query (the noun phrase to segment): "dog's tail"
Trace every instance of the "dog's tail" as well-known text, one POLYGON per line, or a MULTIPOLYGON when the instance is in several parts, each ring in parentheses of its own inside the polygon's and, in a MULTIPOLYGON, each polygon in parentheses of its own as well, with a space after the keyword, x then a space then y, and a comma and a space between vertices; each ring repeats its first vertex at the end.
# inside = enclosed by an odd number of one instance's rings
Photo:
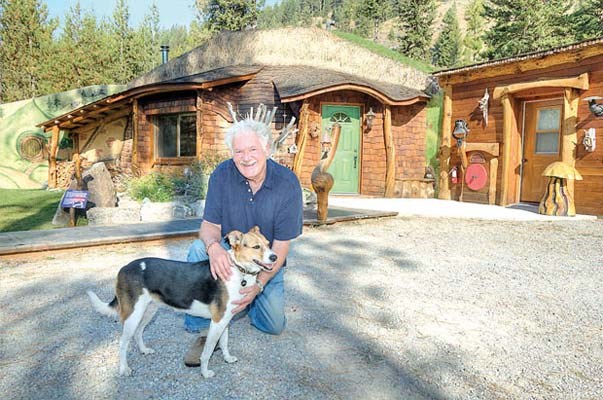
POLYGON ((116 296, 110 303, 105 303, 93 292, 88 289, 87 293, 90 299, 95 310, 100 313, 109 317, 118 318, 118 301, 116 296))

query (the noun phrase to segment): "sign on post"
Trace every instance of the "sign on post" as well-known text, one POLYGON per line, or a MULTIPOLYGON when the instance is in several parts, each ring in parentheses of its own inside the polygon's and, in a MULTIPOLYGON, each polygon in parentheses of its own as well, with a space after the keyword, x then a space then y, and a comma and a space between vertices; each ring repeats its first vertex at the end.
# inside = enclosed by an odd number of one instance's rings
POLYGON ((88 201, 89 193, 88 191, 68 189, 65 193, 61 202, 61 208, 72 208, 85 209, 88 201))

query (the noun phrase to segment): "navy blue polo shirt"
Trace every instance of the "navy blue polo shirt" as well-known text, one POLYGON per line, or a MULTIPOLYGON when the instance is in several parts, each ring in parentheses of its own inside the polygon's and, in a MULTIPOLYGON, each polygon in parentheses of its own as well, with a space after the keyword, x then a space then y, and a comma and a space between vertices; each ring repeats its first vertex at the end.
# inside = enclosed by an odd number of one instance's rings
POLYGON ((260 189, 254 195, 246 178, 239 172, 233 160, 229 159, 219 164, 210 177, 203 219, 211 223, 221 225, 221 233, 223 237, 234 229, 245 233, 255 226, 259 227, 262 233, 272 245, 273 240, 285 241, 294 239, 302 233, 303 223, 303 207, 301 186, 296 176, 292 171, 270 159, 267 160, 266 177, 260 189))

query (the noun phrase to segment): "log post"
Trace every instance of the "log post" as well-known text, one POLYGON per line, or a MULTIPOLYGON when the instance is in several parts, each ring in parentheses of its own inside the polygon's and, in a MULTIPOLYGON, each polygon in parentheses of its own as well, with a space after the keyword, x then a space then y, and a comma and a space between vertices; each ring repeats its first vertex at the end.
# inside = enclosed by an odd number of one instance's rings
POLYGON ((131 164, 133 172, 138 172, 138 143, 139 131, 138 126, 139 108, 139 104, 138 99, 134 99, 132 106, 132 122, 133 134, 132 153, 131 157, 132 159, 131 164))
POLYGON ((385 189, 384 198, 390 198, 394 196, 396 168, 395 151, 392 129, 392 124, 391 107, 388 105, 384 105, 384 139, 386 154, 386 166, 385 189))
POLYGON ((512 173, 511 166, 511 139, 512 133, 513 111, 512 102, 509 95, 503 95, 501 101, 503 108, 503 150, 502 159, 503 163, 502 168, 500 205, 505 206, 511 202, 509 198, 509 190, 510 174, 512 173))
POLYGON ((197 160, 201 159, 203 139, 203 135, 204 133, 203 128, 203 124, 202 117, 203 119, 202 110, 203 100, 202 95, 202 91, 197 89, 196 106, 196 129, 197 143, 196 150, 197 160))
POLYGON ((52 127, 52 132, 50 144, 49 157, 48 183, 48 188, 57 188, 57 164, 56 159, 58 147, 59 135, 60 131, 59 126, 56 125, 52 127))
POLYGON ((451 193, 448 172, 450 168, 451 142, 452 102, 452 86, 446 83, 443 87, 444 96, 443 99, 443 115, 441 129, 442 134, 439 152, 439 180, 438 184, 439 188, 438 193, 438 199, 451 200, 451 193))
POLYGON ((300 128, 299 133, 296 140, 297 152, 294 157, 293 166, 293 171, 301 182, 301 172, 307 139, 309 124, 309 103, 306 101, 303 102, 300 112, 300 119, 299 124, 300 128))
MULTIPOLYGON (((566 164, 575 168, 576 158, 577 131, 576 130, 579 98, 579 94, 576 89, 566 88, 564 92, 563 114, 561 156, 561 161, 566 164)), ((574 198, 574 180, 571 179, 567 181, 567 191, 570 197, 574 198)))

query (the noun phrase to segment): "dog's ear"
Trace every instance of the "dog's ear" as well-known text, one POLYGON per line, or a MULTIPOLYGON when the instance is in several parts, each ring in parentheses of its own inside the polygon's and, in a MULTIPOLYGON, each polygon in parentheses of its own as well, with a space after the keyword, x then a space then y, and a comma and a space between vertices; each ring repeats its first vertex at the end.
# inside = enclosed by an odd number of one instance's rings
POLYGON ((257 226, 253 226, 255 227, 251 228, 249 232, 252 233, 261 233, 260 230, 261 229, 257 226))
POLYGON ((225 238, 227 243, 232 247, 230 248, 236 248, 240 243, 242 239, 243 235, 243 233, 235 230, 236 231, 232 231, 228 234, 227 234, 225 238))

